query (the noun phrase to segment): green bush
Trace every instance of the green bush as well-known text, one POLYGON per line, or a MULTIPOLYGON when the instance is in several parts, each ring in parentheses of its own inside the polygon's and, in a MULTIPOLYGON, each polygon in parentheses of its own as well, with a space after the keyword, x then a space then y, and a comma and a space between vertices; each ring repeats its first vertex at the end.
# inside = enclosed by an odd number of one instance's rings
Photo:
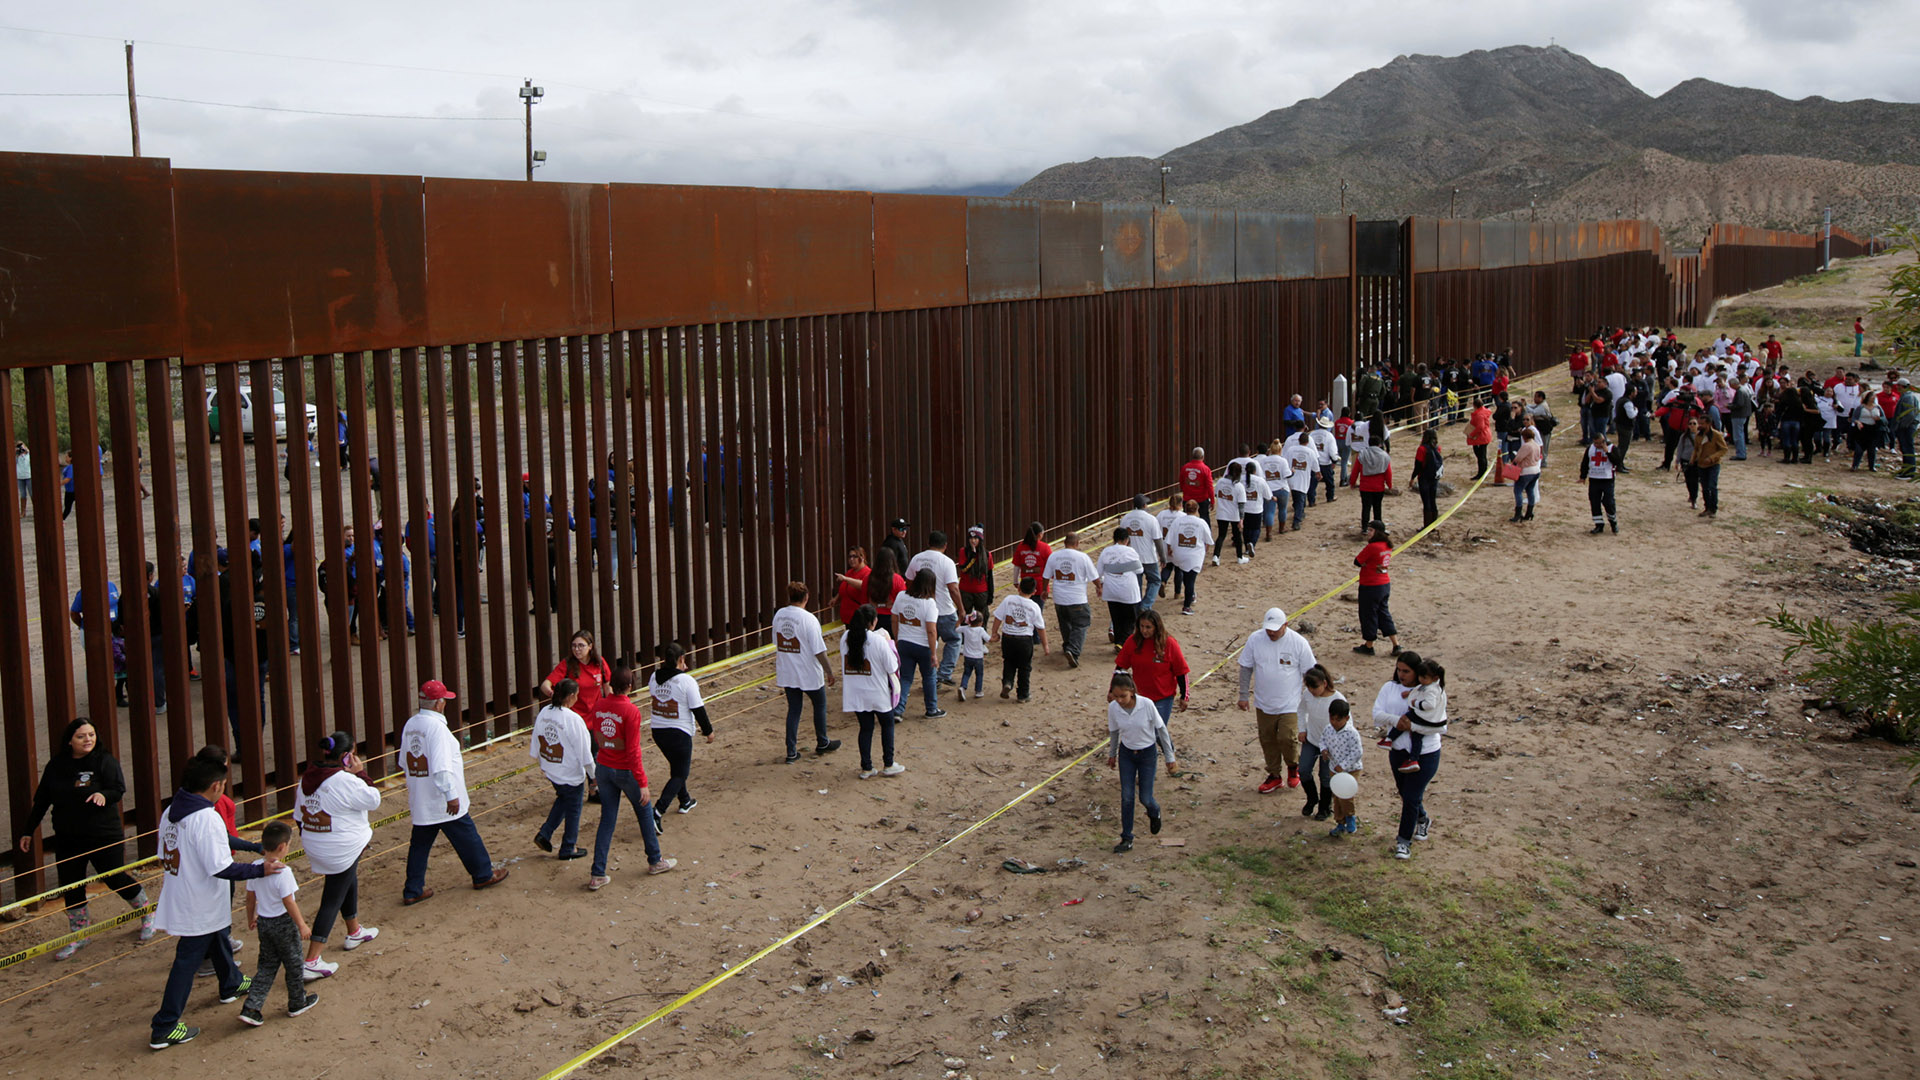
MULTIPOLYGON (((1920 593, 1905 593, 1894 598, 1903 618, 1842 625, 1821 615, 1802 620, 1783 608, 1764 623, 1793 639, 1783 652, 1783 661, 1790 664, 1804 652, 1814 659, 1803 675, 1817 690, 1851 707, 1864 720, 1866 733, 1904 746, 1913 745, 1920 736, 1920 651, 1920 593)), ((1920 765, 1920 754, 1907 760, 1920 765)))

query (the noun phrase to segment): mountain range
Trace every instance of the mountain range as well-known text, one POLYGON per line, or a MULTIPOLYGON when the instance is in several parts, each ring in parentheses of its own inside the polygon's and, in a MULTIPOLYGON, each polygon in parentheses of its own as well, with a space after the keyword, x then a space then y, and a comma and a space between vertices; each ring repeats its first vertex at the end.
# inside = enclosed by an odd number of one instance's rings
POLYGON ((1168 198, 1180 205, 1338 213, 1345 182, 1345 207, 1365 219, 1417 215, 1552 220, 1647 218, 1663 226, 1676 247, 1690 246, 1713 221, 1807 230, 1832 206, 1835 223, 1863 235, 1910 217, 1920 192, 1920 105, 1877 101, 1789 100, 1766 91, 1689 78, 1657 97, 1565 48, 1514 46, 1449 57, 1415 55, 1354 75, 1323 97, 1307 99, 1170 151, 1160 158, 1100 158, 1050 167, 1014 190, 1015 197, 1135 202, 1159 201, 1162 163, 1170 167, 1168 198))

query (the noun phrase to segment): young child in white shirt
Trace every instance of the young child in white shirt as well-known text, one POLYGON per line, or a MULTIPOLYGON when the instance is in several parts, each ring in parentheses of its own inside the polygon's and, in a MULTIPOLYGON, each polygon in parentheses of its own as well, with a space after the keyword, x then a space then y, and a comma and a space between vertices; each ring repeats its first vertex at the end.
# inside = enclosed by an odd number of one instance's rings
POLYGON ((959 700, 965 702, 968 696, 968 679, 972 678, 974 698, 980 697, 983 691, 984 665, 989 634, 978 611, 967 613, 965 624, 959 628, 962 649, 963 669, 958 685, 959 700))
POLYGON ((1135 799, 1146 809, 1151 833, 1159 834, 1162 823, 1159 803, 1154 799, 1153 787, 1158 757, 1163 753, 1169 776, 1175 775, 1176 759, 1168 728, 1153 703, 1138 695, 1136 683, 1131 675, 1119 672, 1111 679, 1109 697, 1109 767, 1119 770, 1122 806, 1122 835, 1113 850, 1117 853, 1129 852, 1133 846, 1133 820, 1135 799))
POLYGON ((1444 667, 1436 661, 1424 660, 1418 673, 1418 683, 1409 697, 1409 710, 1407 714, 1410 730, 1394 734, 1390 758, 1396 771, 1410 773, 1419 772, 1420 747, 1426 736, 1444 734, 1447 726, 1447 698, 1444 680, 1444 667))
MULTIPOLYGON (((278 975, 284 973, 288 986, 288 1016, 299 1016, 317 1004, 318 996, 305 990, 303 940, 309 936, 309 927, 295 899, 297 885, 292 869, 283 865, 278 870, 247 882, 246 906, 249 929, 258 932, 258 964, 240 1015, 241 1022, 256 1027, 264 1023, 262 1009, 278 975)), ((266 824, 262 834, 263 863, 272 859, 284 864, 291 841, 291 827, 281 820, 266 824)))
MULTIPOLYGON (((1333 774, 1347 773, 1358 780, 1363 767, 1361 737, 1351 721, 1349 703, 1343 698, 1330 702, 1328 710, 1329 727, 1323 736, 1327 742, 1321 751, 1331 759, 1333 774)), ((1350 798, 1333 797, 1332 804, 1336 823, 1329 834, 1334 837, 1357 832, 1356 794, 1350 798)))

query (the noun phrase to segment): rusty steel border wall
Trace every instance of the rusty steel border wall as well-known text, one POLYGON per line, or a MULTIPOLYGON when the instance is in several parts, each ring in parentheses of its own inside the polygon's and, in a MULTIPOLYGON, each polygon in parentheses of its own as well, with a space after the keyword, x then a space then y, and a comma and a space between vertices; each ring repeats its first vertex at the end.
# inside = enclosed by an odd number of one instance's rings
POLYGON ((24 822, 43 756, 70 716, 89 714, 128 769, 132 823, 149 834, 187 756, 202 742, 231 744, 220 657, 235 656, 239 745, 249 815, 290 801, 253 777, 288 784, 319 737, 338 728, 387 746, 421 679, 440 676, 460 690, 461 722, 478 735, 507 731, 575 627, 593 629, 607 654, 647 660, 657 642, 678 640, 709 661, 755 648, 790 579, 809 582, 821 607, 850 545, 872 546, 894 515, 959 538, 976 521, 1004 548, 1037 516, 1050 527, 1100 517, 1127 493, 1165 488, 1177 453, 1196 443, 1225 450, 1270 434, 1287 393, 1319 397, 1360 363, 1513 348, 1524 368, 1556 361, 1563 336, 1605 322, 1682 324, 1715 296, 1807 272, 1809 237, 1719 229, 1699 256, 1673 257, 1649 223, 1389 222, 1164 206, 757 189, 185 170, 161 160, 0 153, 0 411, 24 424, 35 481, 30 515, 0 499, 0 623, 0 702, 12 823, 24 822), (181 561, 188 551, 244 550, 249 518, 262 520, 262 580, 256 598, 202 575, 195 600, 203 679, 192 711, 181 561), (243 392, 276 384, 293 423, 318 402, 317 453, 280 456, 266 408, 254 412, 256 440, 211 438, 209 402, 234 430, 243 392), (122 610, 126 662, 115 673, 106 586, 140 581, 151 559, 163 602, 122 610), (111 469, 76 468, 74 517, 62 520, 61 443, 111 447, 111 469), (265 606, 264 626, 223 643, 222 603, 251 615, 250 598, 265 606), (322 564, 364 591, 319 588, 322 564), (155 713, 156 671, 180 704, 155 713), (77 590, 87 630, 75 633, 67 609, 77 590), (304 649, 281 647, 296 612, 304 649), (382 640, 372 625, 417 625, 382 640), (346 631, 356 599, 362 634, 346 631))

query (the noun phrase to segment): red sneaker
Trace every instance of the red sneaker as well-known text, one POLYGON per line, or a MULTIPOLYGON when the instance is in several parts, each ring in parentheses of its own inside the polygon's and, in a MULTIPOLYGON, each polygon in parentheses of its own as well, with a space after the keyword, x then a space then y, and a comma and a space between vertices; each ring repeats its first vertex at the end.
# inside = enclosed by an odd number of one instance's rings
POLYGON ((1288 774, 1286 783, 1289 788, 1298 788, 1300 781, 1298 767, 1290 765, 1288 768, 1288 774))
POLYGON ((1259 786, 1258 790, 1260 794, 1268 794, 1277 790, 1285 785, 1285 781, 1280 777, 1269 775, 1263 783, 1259 786))

